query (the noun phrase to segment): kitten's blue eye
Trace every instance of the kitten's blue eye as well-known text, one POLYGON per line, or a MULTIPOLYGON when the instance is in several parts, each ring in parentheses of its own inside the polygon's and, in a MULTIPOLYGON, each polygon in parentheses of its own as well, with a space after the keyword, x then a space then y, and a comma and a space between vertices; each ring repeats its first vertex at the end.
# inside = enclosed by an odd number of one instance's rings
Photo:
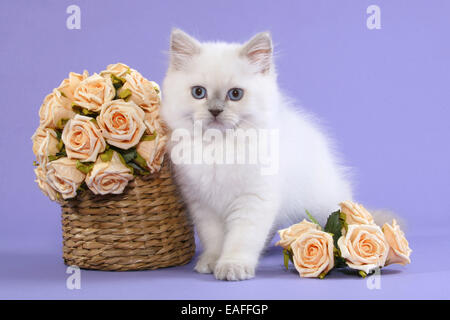
POLYGON ((202 99, 206 97, 206 92, 207 92, 205 88, 201 86, 193 86, 191 92, 192 96, 196 99, 202 99))
POLYGON ((227 94, 228 98, 233 101, 237 101, 242 99, 244 92, 242 89, 238 88, 233 88, 229 90, 227 94))

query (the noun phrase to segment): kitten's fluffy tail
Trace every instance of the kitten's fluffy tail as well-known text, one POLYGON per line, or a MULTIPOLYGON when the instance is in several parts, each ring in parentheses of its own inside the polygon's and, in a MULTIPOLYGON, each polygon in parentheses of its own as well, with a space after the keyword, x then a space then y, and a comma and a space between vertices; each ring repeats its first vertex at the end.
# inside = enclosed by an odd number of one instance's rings
POLYGON ((397 214, 390 210, 386 209, 371 209, 373 210, 369 210, 369 211, 372 215, 376 224, 381 227, 384 223, 388 223, 391 224, 393 219, 395 219, 400 226, 401 226, 403 230, 406 229, 406 221, 401 217, 397 214))

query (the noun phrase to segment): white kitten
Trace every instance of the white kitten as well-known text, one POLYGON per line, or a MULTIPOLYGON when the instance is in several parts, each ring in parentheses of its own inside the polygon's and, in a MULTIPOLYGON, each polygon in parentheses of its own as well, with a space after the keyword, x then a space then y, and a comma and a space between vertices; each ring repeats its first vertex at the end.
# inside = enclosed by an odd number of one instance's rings
MULTIPOLYGON (((213 273, 218 280, 240 280, 253 278, 260 253, 276 229, 287 224, 299 222, 305 215, 305 209, 309 210, 322 224, 330 213, 336 210, 340 201, 352 199, 351 186, 345 177, 344 170, 336 161, 328 141, 318 128, 311 117, 300 111, 294 109, 280 92, 272 59, 273 51, 271 36, 267 33, 259 33, 244 45, 230 43, 201 43, 179 30, 173 30, 171 37, 170 54, 170 64, 163 86, 162 116, 172 130, 181 129, 193 131, 195 121, 200 121, 205 129, 214 128, 221 131, 240 128, 279 129, 279 169, 277 174, 261 175, 260 164, 175 164, 175 175, 195 225, 204 250, 194 269, 201 273, 213 273)), ((246 147, 253 142, 245 140, 246 147)))

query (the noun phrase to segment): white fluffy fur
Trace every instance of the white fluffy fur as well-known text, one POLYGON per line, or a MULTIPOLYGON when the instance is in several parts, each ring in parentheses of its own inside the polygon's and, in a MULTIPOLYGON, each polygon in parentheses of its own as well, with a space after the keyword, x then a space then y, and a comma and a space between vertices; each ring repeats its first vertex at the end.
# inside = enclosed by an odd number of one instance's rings
POLYGON ((204 250, 194 269, 201 273, 213 273, 217 279, 230 280, 250 279, 254 276, 260 253, 276 229, 299 221, 305 217, 305 208, 323 223, 328 215, 338 208, 339 201, 352 199, 351 188, 343 169, 336 161, 329 141, 320 130, 310 116, 293 108, 278 88, 276 74, 272 59, 272 43, 269 33, 258 34, 244 45, 224 42, 201 43, 179 30, 173 30, 171 41, 171 62, 163 86, 162 116, 171 129, 184 128, 192 131, 194 120, 201 120, 206 128, 212 127, 222 130, 229 128, 278 128, 280 132, 280 158, 279 173, 275 175, 261 175, 258 165, 200 164, 175 166, 176 178, 195 225, 204 250), (244 89, 243 99, 236 102, 225 99, 227 90, 236 87, 244 89), (197 85, 205 87, 210 95, 205 99, 193 99, 190 88, 197 85), (224 109, 215 122, 207 109, 213 103, 223 104, 224 109))

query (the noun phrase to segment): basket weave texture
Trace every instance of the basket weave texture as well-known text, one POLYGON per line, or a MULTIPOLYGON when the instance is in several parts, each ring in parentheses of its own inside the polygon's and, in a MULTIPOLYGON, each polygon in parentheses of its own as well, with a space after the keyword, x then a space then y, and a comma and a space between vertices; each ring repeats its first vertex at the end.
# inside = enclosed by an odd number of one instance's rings
POLYGON ((152 269, 187 264, 194 255, 195 245, 192 225, 187 216, 183 204, 171 177, 171 169, 170 162, 165 160, 160 171, 156 175, 142 176, 137 176, 126 188, 122 194, 116 195, 97 196, 89 191, 83 192, 75 198, 62 202, 63 250, 63 256, 65 264, 87 269, 122 271, 152 269))

